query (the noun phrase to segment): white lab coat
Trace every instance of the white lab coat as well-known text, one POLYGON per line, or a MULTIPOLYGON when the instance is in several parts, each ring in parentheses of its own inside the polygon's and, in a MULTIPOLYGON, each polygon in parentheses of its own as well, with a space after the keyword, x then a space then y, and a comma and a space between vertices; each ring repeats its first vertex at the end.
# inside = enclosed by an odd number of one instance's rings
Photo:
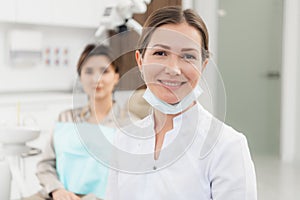
POLYGON ((256 179, 254 167, 245 137, 230 127, 216 120, 198 103, 182 114, 174 118, 174 127, 172 131, 167 132, 159 159, 155 161, 153 155, 155 144, 153 117, 149 116, 139 123, 123 129, 115 141, 115 146, 120 150, 115 153, 114 160, 111 164, 114 169, 110 170, 108 189, 106 195, 106 200, 192 200, 257 200, 256 183, 256 179))

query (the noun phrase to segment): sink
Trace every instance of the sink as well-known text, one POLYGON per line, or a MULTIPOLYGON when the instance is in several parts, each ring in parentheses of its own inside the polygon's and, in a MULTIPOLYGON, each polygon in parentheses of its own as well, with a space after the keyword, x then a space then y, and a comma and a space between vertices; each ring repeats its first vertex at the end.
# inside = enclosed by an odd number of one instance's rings
POLYGON ((0 156, 7 155, 21 155, 26 154, 31 151, 32 148, 28 147, 25 143, 35 139, 39 136, 40 132, 41 131, 37 128, 32 127, 18 126, 12 127, 6 126, 8 127, 0 127, 0 156))
POLYGON ((0 143, 4 144, 5 145, 11 145, 9 144, 16 145, 25 145, 25 143, 35 139, 39 136, 40 132, 40 130, 39 129, 34 127, 17 126, 15 127, 0 127, 0 143))

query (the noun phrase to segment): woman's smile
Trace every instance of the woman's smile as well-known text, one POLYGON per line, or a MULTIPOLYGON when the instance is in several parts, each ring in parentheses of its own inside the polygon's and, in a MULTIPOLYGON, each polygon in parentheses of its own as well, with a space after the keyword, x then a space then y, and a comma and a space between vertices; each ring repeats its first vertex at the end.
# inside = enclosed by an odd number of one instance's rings
POLYGON ((161 85, 171 90, 175 90, 180 88, 180 87, 186 83, 186 82, 177 81, 171 80, 158 80, 159 83, 161 83, 161 85))

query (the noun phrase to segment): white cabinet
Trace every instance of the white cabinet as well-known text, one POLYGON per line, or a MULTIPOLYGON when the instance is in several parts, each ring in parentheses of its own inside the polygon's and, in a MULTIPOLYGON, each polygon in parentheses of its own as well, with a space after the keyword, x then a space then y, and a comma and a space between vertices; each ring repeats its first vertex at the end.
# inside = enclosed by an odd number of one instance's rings
POLYGON ((16 4, 16 0, 0 0, 0 21, 9 22, 14 22, 15 20, 15 12, 16 8, 15 6, 16 4))
POLYGON ((53 0, 54 4, 54 14, 55 18, 54 20, 56 24, 63 25, 75 26, 84 27, 97 27, 99 24, 101 14, 102 16, 103 9, 99 4, 100 0, 75 0, 77 1, 71 0, 53 0))
POLYGON ((16 0, 16 22, 23 23, 44 24, 50 24, 54 17, 53 14, 54 5, 53 7, 53 1, 49 0, 16 0))
POLYGON ((65 26, 77 27, 90 28, 95 28, 97 27, 104 8, 100 0, 35 0, 0 0, 0 21, 9 22, 25 23, 30 24, 44 25, 65 26))

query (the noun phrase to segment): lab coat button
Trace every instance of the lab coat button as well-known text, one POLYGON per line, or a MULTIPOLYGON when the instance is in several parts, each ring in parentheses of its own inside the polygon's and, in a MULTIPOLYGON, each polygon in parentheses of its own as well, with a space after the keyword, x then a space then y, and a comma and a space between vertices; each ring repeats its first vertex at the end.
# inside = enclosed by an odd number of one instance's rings
POLYGON ((153 170, 156 170, 158 168, 155 166, 153 166, 153 170))

